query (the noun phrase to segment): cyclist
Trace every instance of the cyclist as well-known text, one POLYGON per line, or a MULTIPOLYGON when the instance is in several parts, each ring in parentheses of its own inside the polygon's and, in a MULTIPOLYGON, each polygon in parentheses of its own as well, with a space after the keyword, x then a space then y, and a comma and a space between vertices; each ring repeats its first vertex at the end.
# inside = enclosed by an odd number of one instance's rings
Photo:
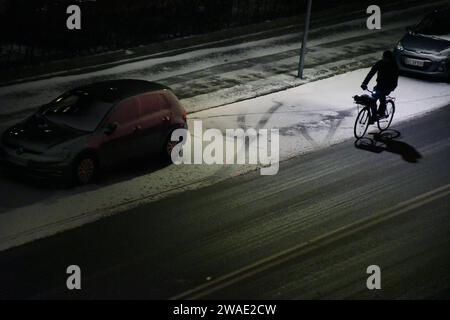
POLYGON ((374 65, 364 80, 361 86, 362 90, 366 90, 368 84, 374 75, 377 73, 377 84, 374 88, 372 96, 376 101, 380 100, 380 106, 377 115, 376 104, 372 107, 373 120, 371 118, 370 124, 379 119, 386 117, 385 110, 386 112, 386 96, 390 94, 397 87, 398 83, 399 70, 392 51, 387 50, 383 54, 383 58, 374 65))

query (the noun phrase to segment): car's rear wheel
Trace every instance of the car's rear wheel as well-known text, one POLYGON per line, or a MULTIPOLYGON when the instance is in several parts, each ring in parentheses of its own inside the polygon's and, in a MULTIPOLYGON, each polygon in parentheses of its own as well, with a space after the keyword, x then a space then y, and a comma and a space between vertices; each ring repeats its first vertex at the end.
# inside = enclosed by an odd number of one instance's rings
POLYGON ((90 154, 81 154, 74 163, 73 170, 73 180, 74 184, 79 185, 85 185, 90 183, 94 180, 97 175, 98 171, 98 163, 96 157, 90 154))
MULTIPOLYGON (((180 137, 179 141, 172 141, 171 138, 172 134, 170 134, 166 140, 166 141, 164 144, 162 152, 162 156, 164 161, 169 163, 173 163, 172 154, 174 148, 180 143, 182 143, 183 139, 184 138, 180 137)), ((182 150, 180 150, 180 154, 178 155, 182 156, 182 150)))

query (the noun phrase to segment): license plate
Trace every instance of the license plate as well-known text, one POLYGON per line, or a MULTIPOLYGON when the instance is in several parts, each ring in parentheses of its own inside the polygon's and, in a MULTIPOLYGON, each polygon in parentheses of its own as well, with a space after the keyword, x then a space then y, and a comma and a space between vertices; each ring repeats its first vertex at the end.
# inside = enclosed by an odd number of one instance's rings
POLYGON ((424 65, 424 61, 422 60, 407 58, 405 58, 405 62, 406 64, 419 67, 423 67, 424 65))

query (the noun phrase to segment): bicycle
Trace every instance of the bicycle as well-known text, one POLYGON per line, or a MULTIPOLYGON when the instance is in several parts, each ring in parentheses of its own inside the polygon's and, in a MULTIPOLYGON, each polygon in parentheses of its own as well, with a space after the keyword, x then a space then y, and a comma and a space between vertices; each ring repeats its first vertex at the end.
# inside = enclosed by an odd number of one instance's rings
MULTIPOLYGON (((358 110, 358 114, 355 121, 354 130, 354 135, 356 139, 360 139, 364 136, 367 131, 371 121, 373 118, 372 107, 377 108, 376 104, 376 100, 371 96, 365 94, 360 96, 357 95, 353 96, 354 102, 357 106, 358 110)), ((386 112, 385 110, 386 117, 378 118, 376 122, 380 132, 387 130, 390 126, 392 122, 395 111, 395 97, 387 96, 386 99, 386 112)), ((374 92, 367 89, 372 95, 374 92)))

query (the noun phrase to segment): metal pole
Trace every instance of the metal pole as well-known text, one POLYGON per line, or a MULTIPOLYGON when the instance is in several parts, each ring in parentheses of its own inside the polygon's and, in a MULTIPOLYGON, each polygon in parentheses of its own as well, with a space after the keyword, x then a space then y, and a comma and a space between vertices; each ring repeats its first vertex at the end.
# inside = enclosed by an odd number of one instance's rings
POLYGON ((302 79, 303 79, 303 75, 304 63, 305 55, 307 44, 307 40, 309 28, 311 12, 312 2, 312 0, 307 0, 307 7, 305 23, 305 27, 303 35, 303 39, 301 48, 299 64, 298 71, 298 77, 302 79))

